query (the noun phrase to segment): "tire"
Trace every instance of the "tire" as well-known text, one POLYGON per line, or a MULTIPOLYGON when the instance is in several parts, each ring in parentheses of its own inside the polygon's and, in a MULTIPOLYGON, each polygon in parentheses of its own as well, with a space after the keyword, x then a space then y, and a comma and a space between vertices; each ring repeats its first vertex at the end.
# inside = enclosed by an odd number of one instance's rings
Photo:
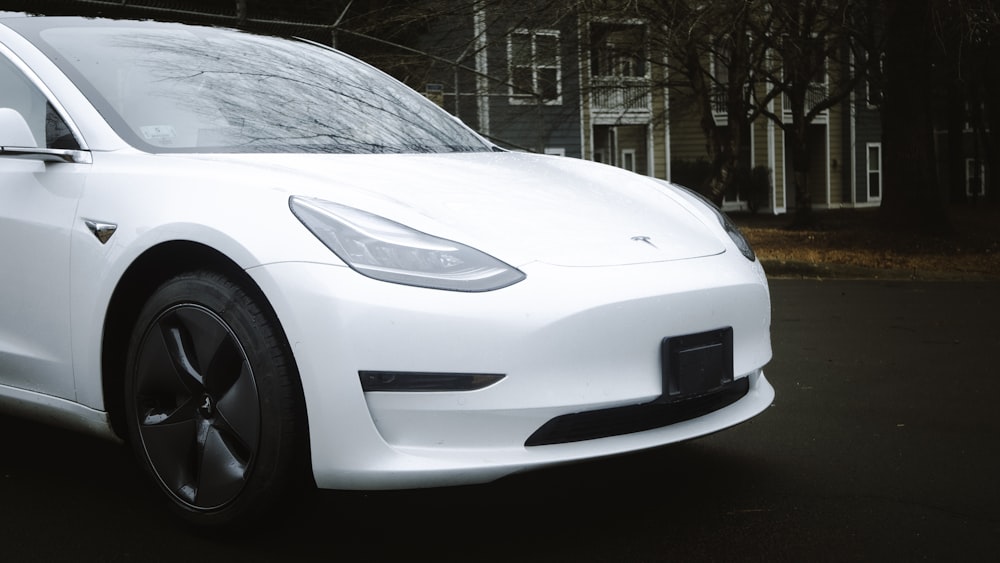
POLYGON ((129 346, 124 387, 129 441, 139 462, 166 497, 175 513, 200 528, 239 529, 261 523, 301 476, 306 427, 301 389, 288 344, 271 309, 234 281, 216 272, 198 271, 177 276, 162 284, 148 299, 138 317, 129 346))

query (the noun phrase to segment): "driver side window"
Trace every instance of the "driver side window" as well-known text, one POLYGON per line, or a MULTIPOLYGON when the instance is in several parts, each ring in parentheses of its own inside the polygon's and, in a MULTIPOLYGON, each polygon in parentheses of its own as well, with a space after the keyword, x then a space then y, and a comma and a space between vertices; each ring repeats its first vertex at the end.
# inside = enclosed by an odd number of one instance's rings
POLYGON ((48 101, 44 95, 20 70, 4 57, 0 55, 0 108, 11 108, 18 112, 25 120, 35 139, 35 146, 39 148, 66 149, 75 150, 80 148, 69 127, 48 101))

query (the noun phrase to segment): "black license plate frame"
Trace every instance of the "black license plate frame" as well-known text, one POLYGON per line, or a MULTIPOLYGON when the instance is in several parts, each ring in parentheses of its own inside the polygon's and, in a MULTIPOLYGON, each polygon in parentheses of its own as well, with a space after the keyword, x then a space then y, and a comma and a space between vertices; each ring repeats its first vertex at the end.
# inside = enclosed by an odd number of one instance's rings
POLYGON ((673 401, 706 395, 732 382, 734 378, 733 359, 733 330, 731 326, 698 333, 663 338, 661 342, 661 366, 663 387, 661 400, 673 401))

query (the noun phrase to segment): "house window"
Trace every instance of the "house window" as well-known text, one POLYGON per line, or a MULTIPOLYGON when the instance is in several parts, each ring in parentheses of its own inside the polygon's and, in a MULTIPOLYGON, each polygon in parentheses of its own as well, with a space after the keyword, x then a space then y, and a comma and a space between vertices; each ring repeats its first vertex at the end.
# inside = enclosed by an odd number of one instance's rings
POLYGON ((544 150, 544 154, 548 155, 561 156, 566 156, 566 149, 563 147, 546 147, 544 150))
POLYGON ((623 149, 621 152, 621 156, 620 167, 632 172, 636 172, 636 153, 635 149, 623 149))
POLYGON ((727 100, 729 79, 729 68, 728 61, 723 59, 723 54, 716 50, 710 56, 710 74, 713 78, 711 97, 712 109, 715 114, 728 114, 727 100))
POLYGON ((543 103, 547 105, 561 104, 561 89, 559 45, 559 32, 552 30, 516 31, 508 37, 508 54, 510 78, 509 96, 511 104, 532 104, 543 103))
POLYGON ((877 59, 870 53, 868 53, 868 66, 866 76, 866 99, 867 105, 869 108, 880 106, 882 102, 883 96, 882 84, 883 84, 885 55, 884 52, 878 55, 877 59))
POLYGON ((867 143, 867 192, 869 201, 879 201, 882 196, 882 158, 881 143, 867 143))
POLYGON ((966 159, 966 195, 970 197, 978 197, 985 195, 986 177, 986 169, 985 162, 972 158, 966 159))
POLYGON ((591 61, 591 74, 596 77, 638 78, 646 76, 645 53, 645 27, 641 25, 593 22, 590 29, 591 61))
POLYGON ((965 115, 964 126, 964 132, 971 132, 982 129, 988 131, 987 122, 988 124, 987 108, 985 103, 981 100, 970 103, 968 100, 965 104, 964 115, 965 115))

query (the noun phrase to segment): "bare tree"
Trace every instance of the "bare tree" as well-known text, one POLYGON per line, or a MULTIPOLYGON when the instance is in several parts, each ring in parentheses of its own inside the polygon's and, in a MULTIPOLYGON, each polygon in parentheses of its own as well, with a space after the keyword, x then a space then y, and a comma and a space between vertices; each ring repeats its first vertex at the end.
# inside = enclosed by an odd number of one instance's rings
POLYGON ((812 200, 809 182, 811 146, 807 128, 819 117, 848 98, 864 74, 855 71, 853 60, 864 60, 865 53, 850 54, 859 44, 852 40, 859 21, 869 17, 862 0, 770 0, 767 4, 768 17, 758 20, 765 25, 754 34, 766 41, 773 56, 772 63, 764 66, 761 73, 765 83, 764 88, 755 88, 756 108, 784 132, 786 153, 791 165, 795 199, 795 219, 792 225, 807 226, 812 222, 812 200), (781 97, 781 112, 773 111, 771 102, 781 97))
MULTIPOLYGON (((988 0, 884 0, 886 24, 885 99, 882 108, 886 179, 882 210, 886 223, 897 228, 943 234, 953 230, 948 211, 949 199, 963 199, 965 175, 961 142, 967 128, 971 129, 977 160, 989 162, 991 166, 983 169, 995 171, 1000 164, 995 133, 999 125, 997 99, 1000 92, 1000 48, 996 38, 1000 25, 996 3, 988 0), (946 107, 949 150, 947 174, 938 174, 937 144, 934 133, 937 108, 946 107), (950 197, 943 178, 949 178, 953 188, 950 197)), ((976 166, 971 175, 978 180, 980 167, 976 166)))
POLYGON ((650 3, 649 11, 653 21, 665 24, 652 40, 666 55, 671 96, 679 100, 687 98, 690 106, 696 108, 700 126, 705 137, 710 173, 700 191, 720 205, 741 167, 746 166, 741 157, 744 151, 743 137, 756 113, 751 104, 750 89, 754 74, 763 63, 765 50, 763 42, 755 41, 752 32, 756 27, 754 20, 758 15, 755 10, 761 4, 752 0, 724 0, 708 3, 674 0, 650 3), (715 117, 722 112, 727 116, 725 124, 720 124, 715 117))
POLYGON ((872 0, 720 0, 713 2, 696 2, 692 0, 637 1, 633 2, 582 2, 594 16, 603 12, 631 9, 652 23, 650 65, 662 64, 657 54, 666 54, 672 106, 680 101, 696 115, 703 133, 710 172, 700 191, 720 204, 742 167, 746 167, 744 137, 752 122, 763 114, 785 133, 785 149, 791 165, 797 223, 808 224, 811 220, 812 199, 809 187, 810 125, 848 97, 864 75, 854 70, 854 60, 868 61, 863 45, 854 38, 870 31, 872 0))

